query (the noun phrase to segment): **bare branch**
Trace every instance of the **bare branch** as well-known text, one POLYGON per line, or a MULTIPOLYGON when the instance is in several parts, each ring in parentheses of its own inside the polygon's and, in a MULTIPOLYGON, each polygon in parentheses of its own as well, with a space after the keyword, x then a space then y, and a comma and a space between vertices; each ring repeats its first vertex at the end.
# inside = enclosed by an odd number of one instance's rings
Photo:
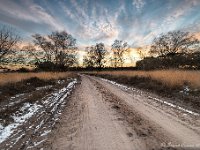
POLYGON ((14 29, 4 26, 0 28, 0 61, 7 55, 11 53, 12 53, 12 52, 14 48, 18 43, 20 41, 20 37, 14 32, 14 29))

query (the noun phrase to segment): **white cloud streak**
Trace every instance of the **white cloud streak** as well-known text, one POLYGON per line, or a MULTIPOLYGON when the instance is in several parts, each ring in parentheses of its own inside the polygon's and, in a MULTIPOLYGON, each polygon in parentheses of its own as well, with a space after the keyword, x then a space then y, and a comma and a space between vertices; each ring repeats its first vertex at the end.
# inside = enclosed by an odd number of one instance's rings
POLYGON ((64 29, 64 27, 60 22, 59 20, 58 20, 45 10, 45 9, 38 5, 33 3, 32 1, 20 1, 23 3, 19 4, 10 0, 8 0, 1 3, 0 7, 0 11, 7 15, 11 17, 21 19, 19 20, 29 21, 40 24, 45 23, 49 28, 53 29, 60 30, 64 29))
POLYGON ((139 11, 137 12, 141 12, 142 9, 146 3, 144 2, 146 1, 140 0, 133 0, 132 5, 133 3, 133 6, 139 11))
POLYGON ((72 12, 71 8, 68 7, 62 3, 61 2, 62 7, 65 12, 67 17, 69 17, 78 24, 77 30, 80 32, 76 33, 80 38, 85 39, 83 38, 97 42, 104 40, 111 41, 113 42, 114 39, 117 38, 118 34, 117 26, 116 21, 117 14, 116 13, 114 19, 111 14, 108 13, 108 10, 97 3, 94 4, 91 11, 91 15, 88 15, 87 10, 81 7, 75 0, 71 0, 71 2, 77 13, 72 13, 72 12), (97 13, 98 10, 98 15, 97 13))
MULTIPOLYGON (((147 0, 132 0, 131 3, 127 3, 127 1, 121 0, 116 1, 112 6, 112 2, 108 2, 83 0, 68 0, 51 3, 52 1, 43 1, 39 4, 32 0, 22 0, 18 3, 13 0, 6 0, 0 3, 0 13, 5 17, 14 18, 13 22, 17 20, 19 24, 28 23, 32 22, 43 29, 45 27, 51 30, 62 30, 67 28, 67 31, 71 33, 77 40, 83 42, 83 44, 93 44, 97 42, 103 42, 106 44, 111 45, 114 40, 117 39, 125 40, 131 44, 140 45, 144 45, 151 42, 154 37, 163 32, 167 32, 170 30, 174 30, 179 29, 186 24, 189 31, 194 30, 194 21, 198 19, 200 15, 195 15, 192 24, 189 29, 189 23, 187 23, 184 17, 188 15, 193 9, 195 7, 200 4, 200 0, 183 0, 172 3, 168 2, 163 2, 163 10, 159 9, 162 7, 158 1, 153 1, 156 3, 151 3, 147 0), (127 6, 131 4, 131 8, 127 6), (51 5, 56 5, 55 8, 51 5), (143 9, 147 7, 148 5, 148 9, 143 9), (164 9, 167 11, 163 13, 164 9), (59 11, 55 10, 59 8, 59 11)), ((199 21, 195 27, 195 32, 199 32, 199 21)))

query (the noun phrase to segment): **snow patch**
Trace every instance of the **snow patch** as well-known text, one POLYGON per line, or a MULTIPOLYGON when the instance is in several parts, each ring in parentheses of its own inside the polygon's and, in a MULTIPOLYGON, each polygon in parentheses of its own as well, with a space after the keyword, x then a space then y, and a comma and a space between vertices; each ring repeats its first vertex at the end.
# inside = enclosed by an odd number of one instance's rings
POLYGON ((17 143, 25 134, 21 134, 20 136, 16 138, 14 143, 13 144, 13 145, 17 143))
POLYGON ((24 122, 32 116, 33 116, 33 114, 37 112, 39 108, 43 107, 40 105, 35 104, 25 103, 23 107, 22 106, 21 111, 24 111, 22 112, 26 111, 24 115, 19 116, 15 116, 11 117, 13 118, 15 122, 23 123, 24 122))
POLYGON ((62 84, 66 81, 64 80, 58 80, 57 82, 58 84, 62 84))
POLYGON ((135 92, 135 88, 131 88, 125 85, 117 83, 118 82, 112 81, 107 79, 101 78, 101 80, 108 82, 121 88, 122 88, 127 91, 128 90, 134 90, 135 92))
POLYGON ((41 135, 41 136, 45 136, 49 134, 51 131, 52 130, 46 130, 48 131, 44 131, 41 135))
POLYGON ((12 116, 13 120, 14 118, 14 123, 9 124, 8 126, 4 127, 1 125, 2 127, 0 129, 0 143, 1 143, 7 139, 14 131, 14 129, 21 125, 28 119, 33 116, 35 112, 37 112, 40 107, 42 107, 42 106, 35 104, 25 103, 24 106, 22 106, 20 110, 22 111, 22 114, 17 116, 17 115, 12 116))
MULTIPOLYGON (((166 101, 160 100, 160 99, 149 96, 147 97, 150 99, 152 99, 158 102, 163 103, 171 107, 175 108, 184 112, 187 113, 197 116, 199 116, 200 114, 196 113, 192 111, 179 106, 168 102, 166 101)), ((126 90, 126 91, 129 90, 136 91, 136 90, 135 88, 131 88, 126 86, 113 81, 107 79, 101 78, 101 80, 105 81, 117 86, 126 90)), ((190 91, 190 90, 187 86, 184 88, 184 92, 186 92, 186 93, 190 91)))
MULTIPOLYGON (((22 107, 11 116, 12 119, 13 117, 14 122, 7 125, 8 126, 2 126, 4 125, 0 124, 0 143, 1 143, 8 139, 17 129, 19 127, 25 123, 26 123, 28 119, 37 114, 39 115, 44 113, 47 107, 48 108, 52 108, 52 112, 53 116, 52 120, 55 122, 52 122, 51 127, 53 126, 60 115, 62 110, 59 108, 62 108, 63 107, 65 103, 65 99, 70 93, 73 89, 76 83, 77 83, 77 79, 72 80, 67 86, 58 91, 54 93, 49 97, 41 100, 41 102, 45 105, 43 106, 38 104, 38 102, 37 100, 34 104, 28 103, 24 103, 22 107)), ((45 122, 44 120, 43 120, 38 123, 39 124, 35 127, 35 131, 41 128, 45 122)), ((40 144, 46 140, 46 139, 39 142, 34 142, 34 145, 28 148, 34 147, 40 144)), ((47 130, 42 133, 41 136, 44 136, 50 133, 51 131, 52 130, 47 130)), ((22 135, 15 139, 15 141, 17 141, 25 135, 22 135)), ((32 128, 32 126, 28 127, 31 128, 32 128)))
POLYGON ((41 144, 47 140, 45 139, 42 140, 38 142, 33 142, 33 146, 28 146, 27 149, 31 149, 41 144))
POLYGON ((14 96, 17 97, 17 98, 23 96, 24 94, 25 93, 20 93, 22 94, 18 94, 14 96))
POLYGON ((52 85, 46 85, 48 86, 38 87, 37 86, 36 90, 40 90, 53 88, 52 87, 52 85))
POLYGON ((154 98, 150 96, 147 97, 150 99, 152 99, 159 102, 167 105, 171 107, 175 108, 184 112, 187 113, 197 116, 199 116, 199 114, 192 111, 179 106, 168 102, 166 101, 161 100, 157 98, 154 98))
POLYGON ((0 130, 4 129, 3 128, 3 127, 0 123, 0 130))

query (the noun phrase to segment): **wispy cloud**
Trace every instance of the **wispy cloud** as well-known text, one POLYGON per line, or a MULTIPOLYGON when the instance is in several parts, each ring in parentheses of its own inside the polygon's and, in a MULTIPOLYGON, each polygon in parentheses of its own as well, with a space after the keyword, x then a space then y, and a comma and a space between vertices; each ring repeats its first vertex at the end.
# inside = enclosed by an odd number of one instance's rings
POLYGON ((3 14, 11 17, 20 19, 21 20, 28 21, 40 24, 44 23, 49 27, 52 29, 56 29, 59 30, 63 29, 63 25, 53 16, 42 7, 41 6, 36 4, 31 1, 20 1, 23 3, 17 3, 14 1, 9 0, 2 2, 0 6, 0 10, 3 14))
POLYGON ((59 30, 63 30, 64 28, 64 26, 60 23, 59 22, 56 18, 49 14, 45 9, 38 5, 34 5, 30 7, 31 13, 32 11, 35 17, 37 16, 38 20, 38 22, 39 20, 41 24, 42 22, 48 25, 53 29, 59 30))
POLYGON ((174 1, 174 2, 171 7, 167 7, 169 3, 165 5, 163 4, 161 11, 159 9, 161 8, 157 7, 157 11, 156 9, 152 10, 145 20, 142 20, 146 23, 142 24, 141 23, 135 25, 134 27, 143 31, 142 35, 141 33, 136 30, 136 32, 137 38, 134 38, 133 44, 134 46, 143 45, 151 43, 154 38, 160 34, 163 33, 174 30, 183 30, 193 32, 196 34, 197 31, 197 34, 200 30, 199 26, 200 24, 200 23, 197 18, 200 18, 200 15, 197 15, 195 11, 199 6, 200 8, 200 1, 196 0, 184 0, 180 1, 174 1), (149 15, 153 13, 154 14, 154 10, 155 11, 157 15, 159 11, 160 12, 159 17, 155 17, 155 15, 149 15))
MULTIPOLYGON (((112 40, 112 41, 116 38, 118 34, 118 30, 117 30, 115 18, 113 19, 112 15, 110 14, 109 14, 108 10, 97 3, 94 3, 92 8, 91 10, 91 14, 86 13, 88 10, 78 5, 79 4, 75 1, 71 1, 73 7, 71 8, 66 5, 65 6, 63 2, 62 5, 63 9, 68 17, 77 23, 77 29, 75 30, 80 31, 75 33, 77 35, 81 38, 84 39, 93 40, 91 41, 98 42, 104 40, 108 40, 106 41, 112 40), (72 8, 76 10, 76 13, 72 13, 72 8)), ((88 8, 88 6, 84 6, 87 8, 88 8)))
POLYGON ((170 12, 165 15, 167 15, 164 20, 162 25, 163 27, 167 25, 170 25, 175 23, 180 19, 181 19, 191 11, 192 11, 193 7, 199 4, 200 1, 194 0, 182 0, 184 1, 180 1, 182 2, 178 4, 178 7, 174 7, 170 9, 170 12))
POLYGON ((37 32, 46 34, 48 32, 55 30, 66 30, 72 34, 81 45, 93 44, 97 42, 103 42, 110 46, 115 39, 119 39, 124 40, 136 46, 150 44, 154 37, 163 32, 167 32, 170 30, 175 30, 182 29, 196 33, 200 32, 199 24, 200 16, 199 12, 200 6, 200 0, 178 0, 174 1, 156 0, 133 0, 129 1, 119 0, 112 1, 104 0, 99 1, 95 0, 64 0, 60 1, 54 0, 50 1, 44 0, 36 1, 38 0, 2 0, 0 6, 0 22, 11 24, 16 26, 27 32, 31 31, 32 33, 37 32))
POLYGON ((132 3, 135 8, 136 8, 140 13, 141 11, 145 4, 146 4, 144 0, 133 0, 133 2, 132 3))

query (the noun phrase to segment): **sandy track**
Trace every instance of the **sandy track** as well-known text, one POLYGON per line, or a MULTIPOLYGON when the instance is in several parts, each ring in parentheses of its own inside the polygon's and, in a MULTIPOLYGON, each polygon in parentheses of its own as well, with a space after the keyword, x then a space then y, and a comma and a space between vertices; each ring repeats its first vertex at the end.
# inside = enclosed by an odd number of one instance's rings
MULTIPOLYGON (((166 146, 173 146, 169 149, 189 149, 188 147, 200 146, 200 137, 198 124, 194 123, 194 124, 183 121, 179 118, 174 116, 166 111, 161 107, 155 106, 146 102, 148 101, 148 97, 140 95, 137 93, 129 93, 112 84, 95 77, 86 76, 82 76, 82 80, 81 85, 78 86, 73 94, 69 104, 64 113, 60 123, 56 130, 54 131, 49 140, 47 149, 80 150, 133 150, 168 149, 166 146), (181 146, 181 148, 171 148, 174 146, 181 146)), ((199 119, 197 116, 195 119, 199 119)))
MULTIPOLYGON (((76 90, 72 96, 72 101, 75 102, 79 101, 79 104, 76 104, 75 108, 77 112, 81 104, 82 106, 82 114, 72 116, 70 116, 74 118, 71 122, 79 122, 78 129, 76 128, 73 135, 71 135, 72 138, 67 137, 67 135, 60 134, 53 138, 53 144, 52 149, 74 149, 87 150, 91 149, 92 150, 96 149, 101 150, 106 150, 104 149, 113 150, 113 149, 120 150, 122 149, 127 150, 132 150, 133 144, 127 134, 129 130, 119 124, 116 120, 116 116, 114 116, 105 103, 105 101, 103 101, 101 93, 98 92, 94 84, 89 80, 91 79, 82 76, 82 82, 80 86, 76 90), (82 121, 76 121, 80 119, 82 121)), ((61 122, 61 127, 58 128, 59 133, 65 132, 69 127, 61 122)), ((69 116, 69 112, 66 112, 65 116, 69 116)))

